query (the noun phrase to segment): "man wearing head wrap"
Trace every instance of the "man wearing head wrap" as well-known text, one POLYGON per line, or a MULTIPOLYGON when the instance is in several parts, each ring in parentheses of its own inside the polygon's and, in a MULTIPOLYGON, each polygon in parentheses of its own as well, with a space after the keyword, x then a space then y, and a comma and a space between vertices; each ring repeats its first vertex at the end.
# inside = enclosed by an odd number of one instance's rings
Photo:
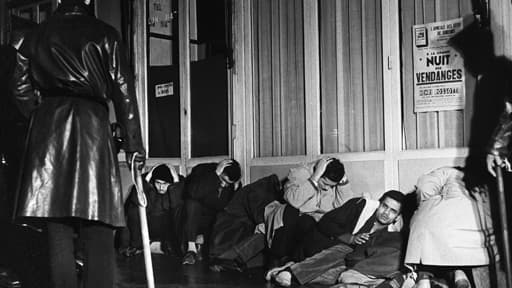
MULTIPOLYGON (((146 174, 144 175, 143 188, 147 200, 146 215, 147 213, 150 242, 160 242, 161 246, 162 252, 167 253, 172 249, 174 253, 181 254, 180 242, 181 236, 181 214, 183 202, 184 177, 178 174, 173 166, 168 166, 164 163, 156 166, 146 174)), ((120 250, 122 254, 128 257, 142 253, 142 242, 137 193, 136 188, 132 187, 131 192, 125 206, 125 210, 127 217, 127 230, 124 231, 120 250)))

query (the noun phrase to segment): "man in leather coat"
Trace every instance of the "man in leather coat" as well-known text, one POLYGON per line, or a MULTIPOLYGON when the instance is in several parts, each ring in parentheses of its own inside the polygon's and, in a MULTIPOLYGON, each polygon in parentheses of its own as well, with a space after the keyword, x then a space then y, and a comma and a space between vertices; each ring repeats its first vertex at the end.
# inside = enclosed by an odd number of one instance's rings
POLYGON ((109 123, 108 102, 113 101, 117 122, 123 127, 126 136, 123 148, 129 162, 134 154, 134 160, 142 164, 145 156, 141 137, 140 122, 133 80, 119 34, 112 27, 88 14, 88 1, 62 0, 54 14, 27 36, 18 53, 12 89, 20 108, 30 117, 29 135, 26 144, 15 215, 18 221, 45 223, 48 230, 50 267, 53 287, 78 287, 74 263, 74 241, 75 229, 84 244, 84 287, 113 287, 114 257, 113 228, 125 225, 119 168, 109 123))

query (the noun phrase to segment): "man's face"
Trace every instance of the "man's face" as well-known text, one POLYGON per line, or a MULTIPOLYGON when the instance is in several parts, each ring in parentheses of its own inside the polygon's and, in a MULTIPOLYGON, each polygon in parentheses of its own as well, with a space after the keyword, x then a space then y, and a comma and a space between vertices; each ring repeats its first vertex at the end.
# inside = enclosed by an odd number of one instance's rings
POLYGON ((232 181, 230 181, 229 177, 225 174, 223 173, 219 176, 220 180, 220 186, 221 188, 225 188, 229 186, 229 185, 235 183, 232 181))
POLYGON ((157 192, 160 194, 165 194, 167 191, 168 186, 169 188, 170 183, 163 180, 157 179, 154 182, 155 187, 157 192))
POLYGON ((335 187, 338 183, 331 180, 326 177, 321 177, 318 181, 318 188, 323 191, 326 191, 335 187))
POLYGON ((379 223, 384 225, 388 225, 394 222, 399 215, 401 210, 401 204, 397 201, 391 198, 387 197, 380 202, 380 204, 376 211, 376 218, 379 223))

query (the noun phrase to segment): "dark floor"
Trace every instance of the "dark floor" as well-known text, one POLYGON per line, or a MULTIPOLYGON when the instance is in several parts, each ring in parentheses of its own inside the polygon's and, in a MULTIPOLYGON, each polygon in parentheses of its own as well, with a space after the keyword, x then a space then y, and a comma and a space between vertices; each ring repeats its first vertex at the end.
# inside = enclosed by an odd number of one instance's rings
MULTIPOLYGON (((244 273, 234 272, 216 272, 210 271, 208 265, 204 262, 199 262, 194 265, 181 265, 181 259, 174 256, 170 256, 157 254, 152 254, 152 257, 155 281, 158 288, 183 287, 196 287, 200 288, 213 287, 218 288, 237 287, 260 288, 273 286, 264 280, 264 270, 261 268, 252 269, 244 273)), ((143 256, 140 254, 135 256, 127 258, 123 256, 117 256, 118 269, 117 288, 138 288, 147 287, 145 273, 143 256)))
MULTIPOLYGON (((2 271, 8 271, 10 276, 14 279, 21 280, 23 288, 49 288, 49 280, 48 259, 46 253, 46 236, 42 233, 16 225, 0 225, 0 259, 0 287, 4 287, 4 280, 10 277, 3 276, 2 271)), ((182 287, 196 287, 200 288, 213 287, 217 288, 238 287, 259 288, 273 286, 264 280, 264 268, 251 269, 244 273, 234 272, 211 272, 206 262, 199 262, 194 265, 181 265, 181 258, 170 255, 152 254, 152 258, 154 270, 154 276, 157 288, 182 287)), ((144 264, 143 254, 127 257, 117 254, 116 288, 136 288, 147 287, 144 264)))

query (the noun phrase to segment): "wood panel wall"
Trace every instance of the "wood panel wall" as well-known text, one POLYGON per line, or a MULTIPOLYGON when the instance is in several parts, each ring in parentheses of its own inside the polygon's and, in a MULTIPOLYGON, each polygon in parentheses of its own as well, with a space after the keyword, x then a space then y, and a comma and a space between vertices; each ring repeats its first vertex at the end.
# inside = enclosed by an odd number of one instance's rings
POLYGON ((255 156, 259 157, 301 155, 306 154, 305 117, 304 60, 304 46, 303 7, 302 1, 280 0, 254 0, 253 5, 253 41, 255 48, 253 59, 254 102, 254 138, 255 156))
POLYGON ((403 112, 404 150, 432 148, 440 148, 463 147, 467 145, 469 137, 469 127, 473 105, 473 95, 475 83, 475 78, 468 73, 465 74, 466 109, 455 111, 447 111, 414 113, 413 78, 413 48, 412 29, 413 25, 446 20, 465 16, 471 13, 471 2, 466 0, 412 0, 408 1, 401 1, 401 26, 402 48, 402 98, 403 112))

